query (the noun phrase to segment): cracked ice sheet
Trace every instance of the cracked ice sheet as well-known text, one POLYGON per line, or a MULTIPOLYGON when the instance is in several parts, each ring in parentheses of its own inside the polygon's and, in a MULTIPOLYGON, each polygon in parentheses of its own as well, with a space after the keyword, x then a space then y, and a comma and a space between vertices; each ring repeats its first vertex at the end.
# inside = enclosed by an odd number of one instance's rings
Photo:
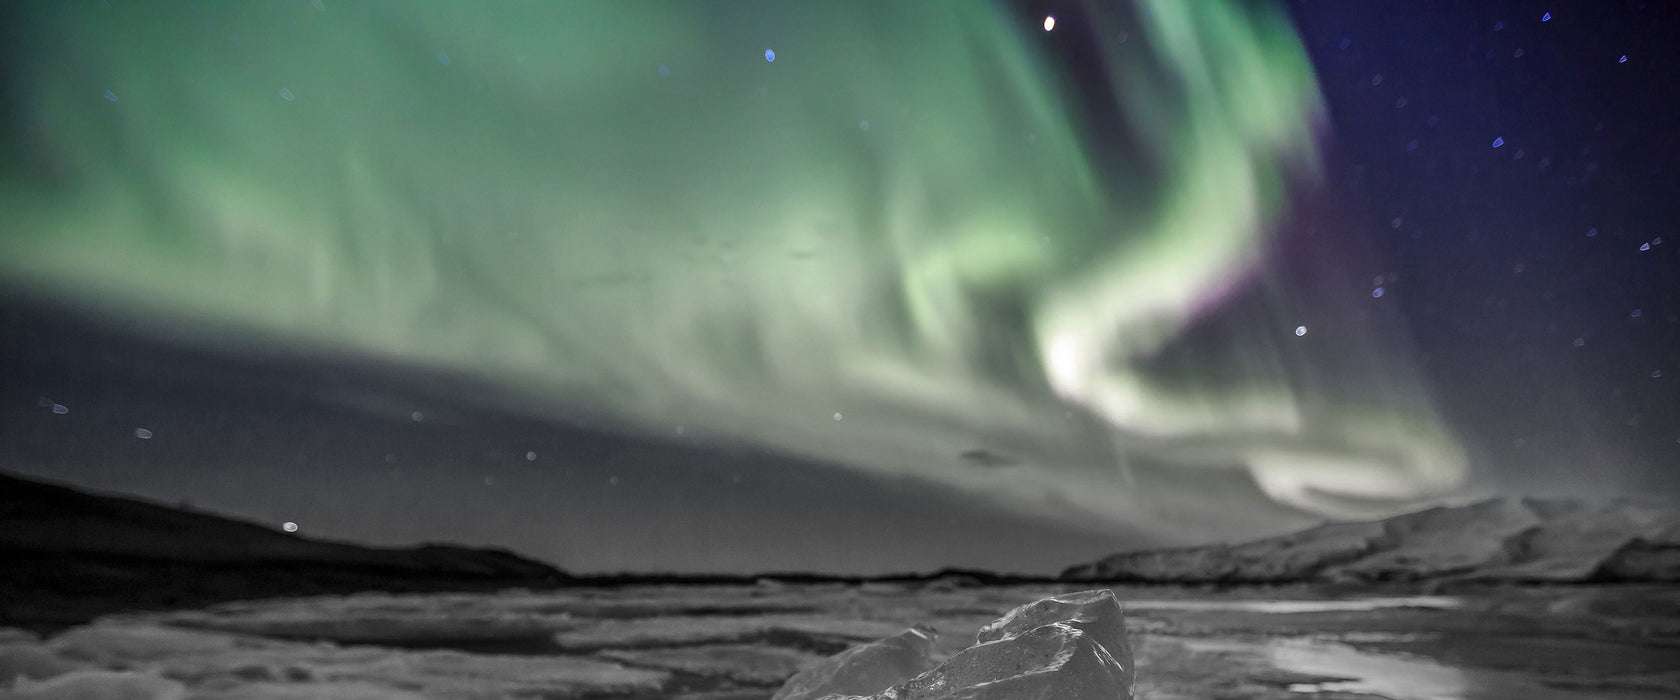
MULTIPOLYGON (((70 630, 42 643, 22 633, 0 649, 0 670, 39 669, 33 676, 59 676, 58 680, 13 688, 83 693, 93 684, 166 692, 175 687, 195 698, 324 697, 489 697, 528 690, 562 698, 581 693, 631 693, 659 688, 672 672, 742 687, 765 688, 828 653, 903 630, 904 620, 924 617, 919 604, 967 611, 996 595, 975 591, 917 593, 913 588, 878 584, 862 587, 662 587, 547 593, 511 591, 493 596, 449 594, 374 594, 228 603, 205 610, 131 614, 70 630), (558 647, 596 652, 587 660, 552 648, 542 655, 506 656, 412 649, 528 636, 535 631, 553 635, 558 647), (338 643, 387 643, 411 649, 401 651, 338 643), (108 674, 119 667, 133 673, 108 674), (816 606, 826 613, 802 612, 816 606)), ((970 629, 948 639, 958 649, 973 638, 970 629)), ((736 690, 706 690, 723 698, 736 690)))
POLYGON ((874 583, 861 586, 820 585, 736 587, 722 586, 648 586, 612 590, 548 592, 507 591, 493 596, 445 594, 368 594, 228 603, 204 610, 147 614, 137 618, 174 626, 280 638, 393 645, 408 648, 455 648, 473 642, 523 647, 536 651, 585 653, 609 649, 770 641, 779 645, 827 653, 899 632, 913 622, 926 621, 930 611, 939 620, 936 650, 945 656, 967 647, 976 631, 999 613, 1031 600, 1033 589, 987 588, 932 590, 925 587, 874 583))
POLYGON ((838 614, 833 616, 761 617, 655 617, 632 620, 609 620, 593 626, 559 633, 555 638, 562 648, 574 651, 749 641, 768 638, 785 637, 796 646, 814 648, 825 653, 836 653, 853 644, 869 641, 901 632, 906 625, 896 621, 851 619, 838 614))
POLYGON ((468 654, 452 651, 407 651, 365 647, 342 647, 329 643, 297 643, 207 631, 177 629, 138 620, 112 620, 76 628, 38 644, 36 648, 82 668, 46 681, 16 680, 8 691, 16 697, 61 697, 45 694, 86 692, 95 685, 129 689, 140 697, 170 697, 168 688, 177 686, 192 698, 322 697, 490 699, 522 694, 561 698, 592 694, 656 692, 669 675, 660 671, 628 668, 612 662, 566 656, 516 656, 468 654), (106 673, 121 669, 127 675, 106 673))
POLYGON ((174 626, 291 639, 328 639, 343 643, 364 642, 424 646, 431 640, 458 642, 509 640, 576 631, 583 633, 622 621, 632 624, 649 620, 713 619, 721 626, 747 620, 781 620, 794 624, 817 609, 843 608, 860 598, 857 592, 838 587, 813 587, 797 591, 756 590, 749 596, 741 596, 738 589, 702 587, 631 589, 602 592, 548 592, 506 591, 493 596, 450 594, 389 594, 379 593, 226 603, 201 610, 149 614, 143 618, 174 626))
POLYGON ((764 645, 718 644, 692 647, 645 649, 622 649, 603 652, 598 656, 643 668, 655 668, 713 678, 724 678, 736 684, 775 688, 802 669, 820 662, 825 656, 789 649, 764 645))
POLYGON ((604 618, 696 613, 701 610, 716 611, 719 615, 810 610, 822 600, 837 596, 853 596, 858 594, 841 583, 793 588, 765 585, 749 591, 750 595, 742 596, 740 586, 630 586, 622 588, 553 591, 503 590, 493 596, 465 593, 392 593, 374 592, 306 598, 231 602, 208 607, 204 612, 233 618, 258 615, 271 619, 289 615, 313 616, 329 610, 334 614, 496 613, 573 615, 604 618))

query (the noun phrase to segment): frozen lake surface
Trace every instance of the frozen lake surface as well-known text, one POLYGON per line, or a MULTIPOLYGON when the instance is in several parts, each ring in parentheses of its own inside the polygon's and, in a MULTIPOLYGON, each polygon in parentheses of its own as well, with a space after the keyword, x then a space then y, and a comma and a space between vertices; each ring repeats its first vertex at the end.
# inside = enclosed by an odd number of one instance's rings
MULTIPOLYGON (((113 616, 42 639, 21 631, 0 631, 0 677, 11 679, 0 697, 82 697, 119 689, 141 698, 671 698, 694 700, 768 698, 786 677, 826 656, 924 622, 939 629, 939 653, 948 655, 971 644, 977 628, 1018 604, 1080 586, 961 587, 948 584, 801 585, 766 582, 753 586, 654 586, 488 594, 362 595, 234 603, 202 610, 113 616)), ((1680 590, 1657 587, 1616 586, 1489 589, 1431 596, 1331 595, 1305 588, 1221 592, 1158 587, 1113 589, 1128 608, 1128 625, 1138 658, 1138 698, 1390 698, 1394 700, 1540 699, 1574 697, 1638 699, 1680 697, 1680 590)))

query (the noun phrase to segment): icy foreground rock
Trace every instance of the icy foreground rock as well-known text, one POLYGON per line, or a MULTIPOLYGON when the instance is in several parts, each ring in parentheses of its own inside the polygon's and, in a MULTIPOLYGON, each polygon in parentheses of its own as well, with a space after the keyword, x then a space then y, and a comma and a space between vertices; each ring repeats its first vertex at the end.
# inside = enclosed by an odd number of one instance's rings
POLYGON ((895 635, 854 647, 828 658, 818 665, 797 674, 788 680, 771 700, 801 700, 837 695, 857 695, 873 693, 915 677, 935 667, 933 644, 937 634, 932 628, 919 625, 895 635))
POLYGON ((980 630, 975 644, 936 667, 911 676, 927 666, 931 639, 922 628, 913 628, 896 636, 851 649, 789 679, 774 700, 1110 700, 1131 697, 1135 671, 1120 606, 1110 591, 1102 590, 1060 595, 1020 606, 980 630))

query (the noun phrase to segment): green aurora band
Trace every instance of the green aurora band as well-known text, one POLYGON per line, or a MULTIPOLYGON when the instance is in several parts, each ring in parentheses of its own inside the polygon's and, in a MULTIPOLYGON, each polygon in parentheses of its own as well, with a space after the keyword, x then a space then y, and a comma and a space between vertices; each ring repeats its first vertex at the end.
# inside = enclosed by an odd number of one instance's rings
POLYGON ((1192 325, 1258 279, 1291 182, 1313 181, 1322 111, 1309 63, 1282 11, 1259 3, 1153 0, 1091 11, 1101 37, 1127 25, 1131 39, 1101 42, 1117 123, 1098 123, 1044 57, 1036 21, 985 2, 328 2, 43 4, 15 5, 6 86, 13 99, 0 192, 0 280, 15 289, 214 347, 255 337, 314 354, 382 361, 469 377, 540 416, 595 415, 665 438, 762 447, 877 473, 922 479, 1048 517, 1146 525, 1153 517, 1125 467, 1139 459, 1183 470, 1245 468, 1273 501, 1319 513, 1359 516, 1451 492, 1465 477, 1465 458, 1413 386, 1393 386, 1345 400, 1284 370, 1295 322, 1265 318, 1219 373, 1236 380, 1179 381, 1151 367, 1192 325))

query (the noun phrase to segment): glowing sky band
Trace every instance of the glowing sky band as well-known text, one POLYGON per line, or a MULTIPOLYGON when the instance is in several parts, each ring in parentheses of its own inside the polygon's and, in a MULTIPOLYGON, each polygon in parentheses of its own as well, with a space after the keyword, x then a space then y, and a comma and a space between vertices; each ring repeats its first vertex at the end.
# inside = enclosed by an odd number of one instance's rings
MULTIPOLYGON (((207 346, 268 341, 305 352, 381 360, 478 379, 492 399, 538 415, 598 414, 649 434, 761 446, 882 474, 920 478, 1051 517, 1150 523, 1144 504, 1116 466, 1134 455, 1184 468, 1246 467, 1274 500, 1325 513, 1358 513, 1443 493, 1463 479, 1463 455, 1420 401, 1303 399, 1266 352, 1252 351, 1241 383, 1187 388, 1163 381, 1147 365, 1195 320, 1216 313, 1260 271, 1288 181, 1311 181, 1321 109, 1310 67, 1284 15, 1262 4, 1139 0, 1132 14, 1091 13, 1115 96, 1082 95, 1048 63, 1039 44, 1069 35, 1067 19, 1051 33, 990 3, 517 3, 275 4, 31 4, 14 13, 28 25, 9 70, 21 105, 7 140, 20 156, 0 180, 0 278, 15 288, 207 346), (1079 101, 1112 99, 1120 123, 1099 123, 1079 101)), ((1277 319, 1255 348, 1293 334, 1295 319, 1277 319)))

